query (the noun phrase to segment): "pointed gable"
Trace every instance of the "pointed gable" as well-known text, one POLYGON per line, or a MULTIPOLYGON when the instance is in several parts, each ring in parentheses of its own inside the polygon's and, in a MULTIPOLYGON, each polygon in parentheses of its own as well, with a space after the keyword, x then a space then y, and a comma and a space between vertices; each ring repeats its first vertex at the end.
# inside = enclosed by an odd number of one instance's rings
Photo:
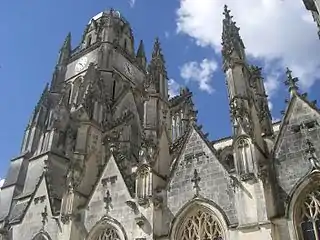
POLYGON ((320 129, 319 125, 320 121, 320 116, 318 110, 311 105, 308 101, 298 94, 294 93, 286 110, 274 148, 273 152, 274 154, 275 166, 280 187, 280 191, 282 200, 286 200, 290 196, 291 192, 299 181, 308 174, 311 169, 311 165, 306 158, 305 152, 306 148, 306 139, 309 138, 317 150, 320 150, 320 145, 319 140, 320 129))
POLYGON ((193 183, 192 180, 195 169, 198 173, 201 179, 199 184, 200 188, 200 197, 211 200, 215 204, 221 207, 223 213, 227 216, 229 223, 236 223, 236 215, 234 205, 234 197, 233 193, 230 189, 230 183, 227 171, 222 165, 215 155, 215 151, 204 137, 202 133, 197 127, 193 126, 191 128, 185 143, 179 155, 173 164, 171 175, 168 185, 168 206, 172 213, 176 214, 183 205, 193 199, 194 195, 193 183))
POLYGON ((130 209, 125 202, 131 198, 131 196, 125 182, 122 174, 117 164, 113 155, 111 155, 105 167, 101 176, 97 182, 90 199, 88 204, 85 222, 85 225, 88 231, 107 213, 105 199, 108 190, 111 198, 110 206, 109 210, 109 214, 112 218, 116 219, 125 225, 126 219, 130 213, 130 209))
MULTIPOLYGON (((59 231, 57 222, 52 217, 52 210, 50 202, 50 197, 48 193, 48 190, 46 176, 45 178, 43 174, 39 180, 35 193, 31 199, 27 198, 18 200, 18 204, 15 206, 21 206, 26 205, 27 208, 25 213, 23 215, 23 219, 20 225, 13 225, 13 239, 31 239, 40 232, 46 232, 51 238, 55 238, 59 231)), ((12 217, 12 223, 14 220, 12 217)))

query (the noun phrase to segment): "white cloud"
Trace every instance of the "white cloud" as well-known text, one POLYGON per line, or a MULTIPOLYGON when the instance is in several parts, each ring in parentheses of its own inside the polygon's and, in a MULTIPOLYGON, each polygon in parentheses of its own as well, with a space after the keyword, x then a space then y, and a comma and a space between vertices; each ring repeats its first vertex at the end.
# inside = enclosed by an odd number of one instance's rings
POLYGON ((308 12, 303 5, 303 1, 258 0, 243 0, 239 1, 231 0, 180 0, 180 6, 177 12, 177 31, 192 37, 199 46, 209 46, 213 48, 216 53, 220 53, 221 47, 221 39, 223 11, 223 5, 227 3, 238 26, 246 47, 246 52, 253 57, 261 59, 272 68, 281 68, 281 71, 285 72, 285 67, 290 67, 294 75, 300 78, 300 84, 305 89, 311 86, 320 74, 320 47, 317 32, 316 24, 307 17, 308 12))
POLYGON ((133 8, 135 4, 136 0, 129 0, 129 4, 131 8, 133 8))
POLYGON ((275 73, 273 73, 268 75, 264 82, 265 89, 268 96, 268 102, 269 108, 271 111, 273 107, 273 103, 271 101, 272 98, 275 94, 279 87, 280 83, 279 78, 279 74, 275 73))
POLYGON ((170 37, 170 33, 167 31, 165 31, 164 34, 166 39, 168 39, 170 37))
MULTIPOLYGON (((5 179, 0 179, 0 188, 3 186, 5 179)), ((0 191, 1 191, 1 190, 0 189, 0 191)))
POLYGON ((214 91, 214 90, 210 84, 212 79, 213 73, 217 70, 218 64, 213 60, 203 59, 200 63, 196 62, 190 62, 186 63, 181 67, 180 72, 181 77, 188 83, 189 81, 193 81, 197 83, 200 90, 204 91, 210 94, 214 91))
POLYGON ((169 79, 168 84, 169 92, 168 90, 169 96, 171 98, 179 94, 180 85, 173 79, 169 79))

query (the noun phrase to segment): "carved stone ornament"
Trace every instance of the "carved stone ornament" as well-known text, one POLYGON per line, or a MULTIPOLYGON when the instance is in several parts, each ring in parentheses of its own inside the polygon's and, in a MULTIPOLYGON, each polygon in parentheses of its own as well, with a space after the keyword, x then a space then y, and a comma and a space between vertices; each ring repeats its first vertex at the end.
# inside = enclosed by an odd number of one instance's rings
POLYGON ((310 140, 311 139, 307 139, 306 142, 307 147, 306 152, 305 150, 307 156, 306 156, 308 160, 312 166, 313 170, 314 169, 320 170, 320 162, 317 157, 316 154, 316 150, 313 144, 310 140))
POLYGON ((249 136, 253 136, 253 125, 250 114, 249 113, 242 99, 234 99, 230 104, 231 113, 233 117, 237 122, 239 124, 240 124, 243 129, 249 136))
POLYGON ((260 166, 258 173, 258 176, 264 184, 265 183, 268 181, 269 174, 268 167, 265 165, 261 165, 263 166, 260 166))

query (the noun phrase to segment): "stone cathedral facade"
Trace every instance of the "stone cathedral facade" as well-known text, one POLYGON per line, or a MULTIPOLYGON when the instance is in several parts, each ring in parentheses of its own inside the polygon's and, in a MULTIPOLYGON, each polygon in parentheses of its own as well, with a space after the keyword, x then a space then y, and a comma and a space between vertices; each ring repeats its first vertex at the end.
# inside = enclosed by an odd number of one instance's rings
POLYGON ((301 240, 320 239, 320 155, 320 114, 315 102, 309 101, 306 94, 299 93, 296 79, 288 68, 286 82, 289 90, 282 121, 272 124, 260 68, 249 64, 246 58, 244 43, 227 7, 225 6, 222 37, 222 56, 228 94, 233 133, 230 137, 210 142, 197 123, 197 112, 192 100, 192 93, 184 87, 176 97, 168 98, 168 78, 159 40, 155 40, 151 60, 147 61, 142 40, 137 51, 134 50, 134 38, 130 25, 117 11, 111 10, 97 15, 87 24, 81 43, 72 49, 70 33, 66 38, 61 49, 50 86, 46 86, 32 114, 24 135, 20 155, 12 160, 0 196, 0 235, 2 240, 235 240, 301 240))

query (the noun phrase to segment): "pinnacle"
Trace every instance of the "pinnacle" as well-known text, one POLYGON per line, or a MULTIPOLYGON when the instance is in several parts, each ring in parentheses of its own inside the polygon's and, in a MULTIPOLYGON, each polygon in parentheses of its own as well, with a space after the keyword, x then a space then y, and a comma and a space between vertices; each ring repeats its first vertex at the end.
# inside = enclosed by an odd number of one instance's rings
POLYGON ((137 57, 141 57, 139 58, 144 57, 145 57, 145 52, 143 40, 140 40, 139 48, 138 49, 137 53, 137 57))
POLYGON ((293 91, 299 90, 298 89, 298 87, 296 83, 299 81, 297 77, 293 77, 292 75, 292 71, 287 67, 286 72, 287 79, 284 81, 286 82, 284 82, 287 87, 288 85, 288 89, 290 93, 293 91))
POLYGON ((160 42, 158 37, 156 37, 153 49, 152 57, 155 57, 163 54, 161 54, 161 49, 160 42))
POLYGON ((245 53, 244 51, 245 47, 239 33, 240 28, 236 27, 236 22, 232 20, 233 16, 230 15, 230 11, 227 6, 225 4, 223 13, 224 17, 223 22, 222 43, 222 54, 225 60, 230 58, 231 52, 236 51, 238 56, 242 59, 245 59, 245 53))
POLYGON ((230 15, 230 12, 232 11, 229 10, 227 5, 224 5, 224 10, 223 15, 224 15, 226 20, 230 20, 234 17, 230 15))
POLYGON ((71 46, 71 32, 69 32, 66 37, 62 48, 65 48, 71 46))

